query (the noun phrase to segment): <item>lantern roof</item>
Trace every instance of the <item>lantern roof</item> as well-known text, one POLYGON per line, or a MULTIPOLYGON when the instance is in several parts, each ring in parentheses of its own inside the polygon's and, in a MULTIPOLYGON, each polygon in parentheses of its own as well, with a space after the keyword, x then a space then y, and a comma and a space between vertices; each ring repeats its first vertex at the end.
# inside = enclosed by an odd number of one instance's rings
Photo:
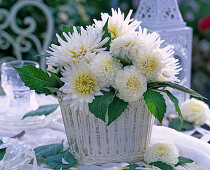
POLYGON ((142 26, 152 30, 162 30, 169 29, 182 28, 186 26, 186 24, 183 19, 178 6, 177 0, 140 0, 140 3, 134 18, 140 21, 142 21, 142 26))

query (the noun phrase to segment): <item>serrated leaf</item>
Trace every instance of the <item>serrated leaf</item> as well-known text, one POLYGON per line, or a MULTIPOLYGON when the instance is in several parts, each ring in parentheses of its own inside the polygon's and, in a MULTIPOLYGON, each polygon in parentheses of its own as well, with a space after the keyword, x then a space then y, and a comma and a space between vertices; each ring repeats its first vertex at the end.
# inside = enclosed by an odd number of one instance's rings
POLYGON ((63 143, 58 143, 60 144, 53 144, 41 146, 34 149, 35 153, 37 158, 43 159, 47 159, 45 158, 56 155, 63 151, 63 143))
POLYGON ((63 83, 59 78, 59 77, 54 74, 50 74, 50 75, 42 70, 35 67, 31 65, 28 65, 21 68, 15 68, 18 72, 21 78, 21 79, 25 84, 27 86, 32 90, 34 90, 38 93, 42 93, 47 94, 45 95, 51 94, 50 90, 45 87, 60 88, 63 84, 63 83))
POLYGON ((115 96, 115 93, 111 91, 107 92, 104 92, 104 95, 100 96, 96 96, 92 103, 89 103, 89 108, 90 112, 96 116, 98 118, 104 121, 105 123, 105 118, 108 108, 109 105, 113 100, 115 96))
POLYGON ((111 35, 108 30, 108 23, 109 19, 108 18, 104 26, 103 27, 104 34, 102 38, 102 40, 106 38, 107 37, 109 37, 109 41, 103 46, 108 48, 106 49, 109 50, 111 39, 111 35))
POLYGON ((178 159, 179 160, 177 164, 176 163, 176 167, 178 165, 187 164, 185 163, 190 163, 194 162, 194 161, 188 158, 183 157, 179 156, 178 159))
POLYGON ((176 83, 168 82, 170 81, 166 81, 164 82, 152 82, 148 83, 148 88, 155 88, 166 87, 170 87, 174 89, 176 89, 189 94, 192 96, 201 98, 202 99, 208 99, 206 98, 193 90, 183 86, 176 83))
POLYGON ((52 113, 58 108, 59 104, 52 104, 48 105, 43 105, 41 106, 37 109, 33 111, 27 113, 23 116, 22 120, 27 117, 36 116, 40 116, 44 115, 46 116, 52 113))
POLYGON ((123 57, 118 56, 114 56, 112 57, 118 59, 123 66, 123 67, 127 66, 132 65, 132 64, 131 60, 123 58, 123 57))
POLYGON ((2 148, 4 149, 0 149, 0 162, 4 157, 4 156, 6 153, 6 148, 2 148))
POLYGON ((115 96, 113 100, 108 107, 108 125, 109 125, 115 120, 124 112, 128 105, 128 103, 121 99, 116 96, 115 96))
POLYGON ((183 121, 182 126, 181 125, 180 119, 178 118, 174 118, 176 119, 172 119, 169 123, 168 127, 169 127, 178 131, 187 131, 195 129, 194 128, 193 123, 187 122, 188 121, 183 121))
POLYGON ((144 94, 144 99, 146 104, 148 108, 151 113, 152 114, 158 119, 161 124, 163 119, 163 118, 166 112, 166 107, 165 100, 163 96, 163 95, 158 92, 151 89, 147 89, 147 90, 144 94))
POLYGON ((77 164, 77 161, 70 152, 66 150, 66 151, 60 153, 60 154, 53 156, 48 157, 46 160, 46 165, 51 168, 55 170, 66 169, 72 167, 76 164, 77 164))
POLYGON ((156 161, 158 162, 154 162, 150 163, 150 165, 154 165, 156 167, 160 168, 162 170, 173 170, 173 167, 167 164, 160 161, 156 161))

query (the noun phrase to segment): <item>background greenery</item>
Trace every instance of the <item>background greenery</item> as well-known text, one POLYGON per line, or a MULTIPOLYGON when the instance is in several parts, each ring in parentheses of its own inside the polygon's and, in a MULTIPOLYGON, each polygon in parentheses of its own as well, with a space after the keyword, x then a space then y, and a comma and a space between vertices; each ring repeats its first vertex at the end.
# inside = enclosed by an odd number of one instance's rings
MULTIPOLYGON (((178 0, 179 6, 184 19, 187 23, 187 25, 193 28, 194 37, 193 41, 192 80, 192 88, 197 91, 206 96, 210 99, 210 31, 206 32, 201 31, 198 26, 199 20, 200 20, 210 14, 210 0, 178 0)), ((123 12, 127 13, 131 8, 136 11, 140 0, 37 0, 45 3, 50 9, 55 21, 55 33, 61 32, 62 24, 66 24, 81 25, 83 26, 91 24, 94 18, 99 19, 101 12, 106 12, 110 13, 111 7, 117 8, 119 6, 123 12)), ((44 30, 45 32, 45 23, 46 21, 41 12, 37 9, 33 7, 22 9, 18 15, 17 22, 19 25, 23 25, 23 21, 22 18, 29 15, 33 17, 40 24, 36 30, 36 34, 42 41, 45 37, 44 30)), ((0 8, 4 8, 9 10, 13 4, 17 2, 17 0, 0 0, 0 8)), ((37 55, 36 50, 31 49, 30 52, 24 54, 23 57, 24 59, 35 60, 39 60, 33 56, 37 55)), ((3 58, 5 56, 14 56, 13 49, 9 49, 5 51, 0 50, 0 58, 3 58)), ((9 29, 7 31, 13 36, 17 36, 9 29)), ((52 37, 52 41, 56 41, 55 37, 52 37)), ((0 18, 0 24, 1 22, 1 16, 0 18)))

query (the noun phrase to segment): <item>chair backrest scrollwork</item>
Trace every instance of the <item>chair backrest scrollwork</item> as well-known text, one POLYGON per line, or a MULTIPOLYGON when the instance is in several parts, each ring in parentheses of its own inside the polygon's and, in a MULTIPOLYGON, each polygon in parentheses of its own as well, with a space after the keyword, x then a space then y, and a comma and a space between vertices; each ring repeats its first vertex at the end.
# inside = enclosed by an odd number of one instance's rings
MULTIPOLYGON (((44 54, 49 45, 53 36, 54 28, 54 21, 51 13, 48 7, 43 3, 39 1, 31 0, 22 0, 24 1, 19 1, 14 4, 9 11, 3 8, 0 8, 0 12, 1 20, 3 20, 0 24, 0 50, 6 50, 10 47, 12 47, 14 55, 14 59, 22 59, 22 54, 27 52, 31 50, 32 46, 36 48, 37 54, 44 54), (37 23, 35 19, 30 16, 26 16, 23 20, 24 28, 20 27, 17 23, 17 14, 24 8, 30 7, 31 6, 32 6, 37 8, 42 11, 42 12, 46 18, 46 25, 45 36, 42 42, 35 34, 35 31, 37 27, 37 23), (15 37, 10 35, 7 31, 7 29, 11 29, 15 34, 16 35, 15 37)), ((45 59, 43 56, 40 60, 40 65, 42 69, 45 69, 45 59)), ((11 60, 12 58, 13 57, 6 56, 1 60, 5 60, 7 59, 11 60)))

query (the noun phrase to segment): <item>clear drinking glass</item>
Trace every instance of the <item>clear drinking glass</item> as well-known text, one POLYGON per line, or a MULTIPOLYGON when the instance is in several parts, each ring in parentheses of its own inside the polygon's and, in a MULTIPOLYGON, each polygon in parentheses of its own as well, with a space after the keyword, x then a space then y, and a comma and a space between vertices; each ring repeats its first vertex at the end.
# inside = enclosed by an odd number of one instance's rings
POLYGON ((11 108, 10 112, 7 112, 7 114, 12 114, 18 111, 19 113, 20 111, 23 115, 23 112, 27 112, 31 110, 33 110, 37 108, 37 103, 35 99, 35 92, 26 87, 22 81, 18 73, 14 68, 20 68, 30 64, 38 68, 39 66, 38 62, 23 60, 15 60, 17 61, 13 61, 7 62, 2 64, 1 69, 1 84, 9 100, 9 107, 11 108))
POLYGON ((32 65, 38 68, 39 66, 38 62, 23 60, 15 60, 17 61, 6 62, 2 64, 1 69, 1 84, 6 94, 6 96, 0 98, 0 128, 9 129, 9 130, 26 129, 32 129, 45 126, 52 120, 52 116, 40 116, 28 117, 22 120, 23 116, 27 113, 38 108, 39 105, 43 105, 43 101, 42 103, 40 103, 41 99, 36 95, 35 91, 31 90, 27 87, 25 86, 20 77, 18 73, 14 68, 19 68, 23 67, 27 65, 32 65))

